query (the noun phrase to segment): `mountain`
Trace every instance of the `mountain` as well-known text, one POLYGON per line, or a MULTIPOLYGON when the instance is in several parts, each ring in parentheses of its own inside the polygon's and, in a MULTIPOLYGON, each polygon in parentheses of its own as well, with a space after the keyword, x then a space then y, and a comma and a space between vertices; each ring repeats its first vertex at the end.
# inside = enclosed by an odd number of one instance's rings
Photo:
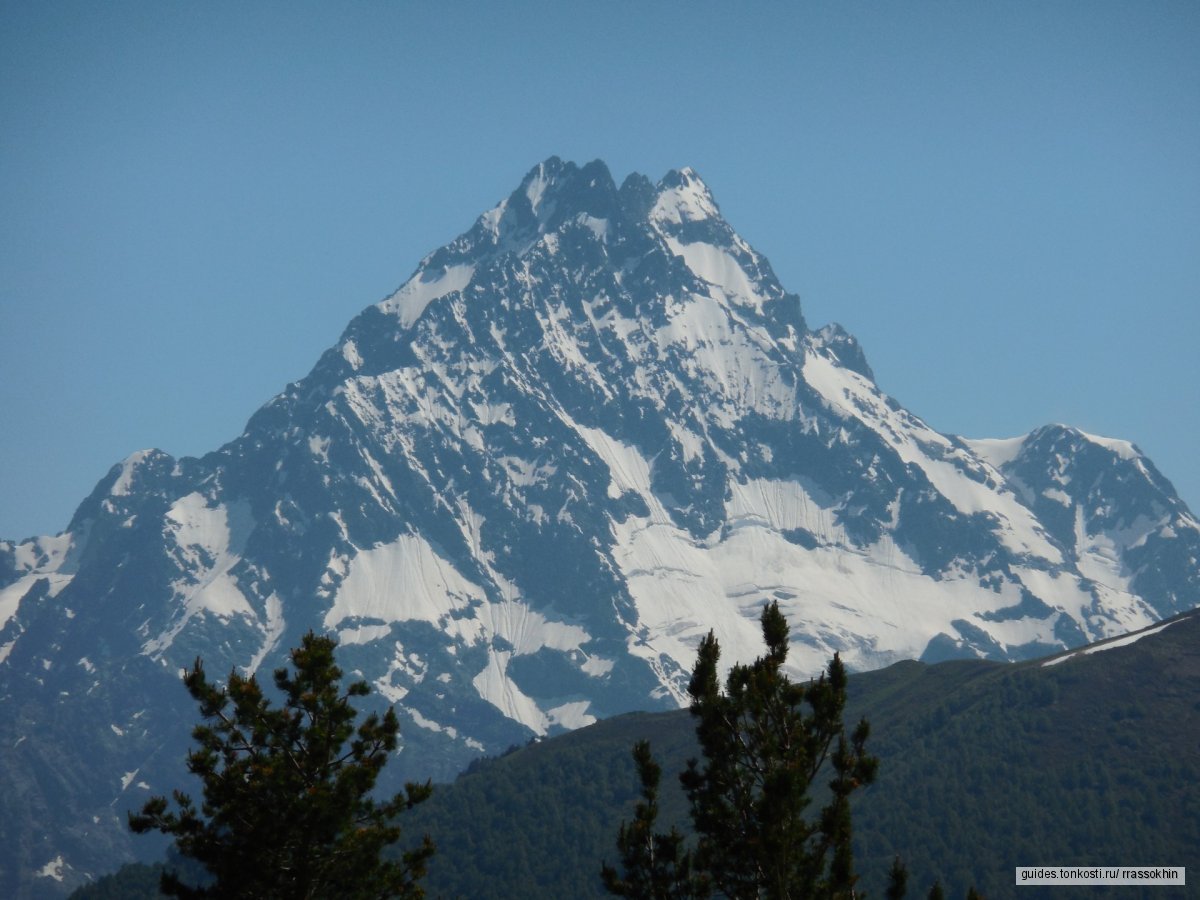
MULTIPOLYGON (((1191 612, 1135 633, 1057 656, 1009 665, 979 660, 924 664, 910 661, 849 677, 848 723, 866 715, 873 728, 868 747, 882 759, 877 783, 853 795, 855 861, 870 897, 882 896, 893 855, 901 855, 910 871, 910 897, 924 897, 934 880, 942 881, 948 897, 963 897, 972 884, 989 897, 1010 896, 1015 865, 1110 865, 1120 858, 1191 867, 1200 862, 1200 764, 1194 750, 1200 738, 1200 613, 1191 612)), ((430 896, 482 898, 600 896, 599 862, 615 862, 618 823, 631 818, 639 787, 630 751, 636 740, 648 739, 663 770, 660 828, 688 827, 686 800, 675 776, 699 750, 687 711, 626 714, 479 762, 452 784, 439 785, 430 801, 403 817, 408 840, 429 832, 439 845, 425 884, 430 896)), ((129 866, 79 897, 156 898, 156 884, 143 867, 129 866)), ((1162 889, 1093 888, 1087 896, 1160 896, 1162 889)), ((1053 898, 1055 890, 1025 887, 1019 895, 1053 898)))
POLYGON ((359 314, 309 373, 254 413, 241 436, 206 457, 176 459, 156 449, 134 453, 103 478, 61 535, 0 544, 0 771, 6 801, 0 894, 55 893, 131 854, 157 850, 124 834, 124 810, 177 785, 192 720, 177 674, 200 655, 210 671, 274 669, 309 628, 338 634, 342 668, 363 675, 403 715, 405 748, 390 769, 394 777, 448 778, 475 757, 624 712, 678 706, 699 636, 714 629, 730 661, 756 655, 761 604, 777 598, 793 626, 795 673, 815 674, 835 650, 856 670, 908 659, 1023 659, 1125 633, 1200 605, 1200 527, 1168 483, 1134 446, 1055 424, 1010 441, 971 441, 937 432, 879 389, 860 345, 836 324, 813 331, 764 258, 734 232, 694 170, 671 171, 657 184, 633 174, 618 187, 600 161, 580 167, 551 157, 458 239, 428 255, 398 291, 359 314))

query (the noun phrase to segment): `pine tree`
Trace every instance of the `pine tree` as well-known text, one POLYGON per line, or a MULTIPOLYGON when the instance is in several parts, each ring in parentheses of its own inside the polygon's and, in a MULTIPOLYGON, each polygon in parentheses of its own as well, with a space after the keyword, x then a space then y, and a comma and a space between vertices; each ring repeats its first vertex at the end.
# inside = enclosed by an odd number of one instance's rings
MULTIPOLYGON (((767 653, 749 665, 732 666, 722 692, 718 679, 720 647, 712 632, 702 640, 689 687, 691 708, 704 761, 690 760, 680 779, 688 797, 697 843, 692 854, 679 849, 679 857, 693 868, 688 876, 695 892, 710 888, 728 898, 852 898, 857 877, 852 869, 850 793, 874 779, 878 761, 864 752, 870 726, 863 720, 848 738, 842 722, 847 675, 838 655, 831 661, 827 675, 807 684, 795 684, 781 671, 788 652, 788 626, 776 602, 764 609, 761 622, 767 653), (810 790, 827 766, 832 770, 829 802, 809 819, 810 790)), ((625 874, 620 883, 642 887, 623 896, 652 897, 679 896, 658 890, 661 883, 647 867, 647 854, 627 854, 622 846, 625 874)), ((640 836, 654 831, 650 808, 631 827, 640 836)), ((679 883, 678 871, 666 883, 679 883)), ((641 836, 644 847, 656 846, 641 836)))
POLYGON ((199 812, 190 796, 177 790, 172 794, 178 811, 169 811, 167 797, 155 796, 128 822, 136 834, 156 830, 174 836, 178 852, 201 863, 213 877, 206 887, 189 887, 173 874, 163 875, 162 890, 166 895, 187 898, 375 898, 424 896, 418 883, 435 848, 428 837, 398 862, 381 859, 381 852, 401 837, 394 817, 430 796, 431 785, 408 784, 405 791, 377 804, 369 795, 384 764, 397 745, 399 726, 394 711, 370 715, 356 728, 350 698, 368 695, 370 687, 361 680, 340 691, 341 670, 334 663, 335 640, 308 633, 290 656, 296 672, 275 670, 274 683, 285 699, 283 707, 273 708, 254 677, 232 672, 224 689, 210 684, 200 659, 183 675, 186 688, 199 705, 203 722, 192 731, 198 747, 188 753, 187 766, 202 781, 204 798, 199 812))
POLYGON ((655 832, 658 812, 658 788, 661 778, 661 768, 653 759, 649 742, 638 741, 633 753, 642 787, 642 798, 635 808, 634 821, 620 826, 617 842, 625 872, 624 878, 612 867, 603 864, 601 875, 607 890, 614 895, 629 898, 669 898, 676 900, 707 897, 710 892, 706 880, 693 872, 691 853, 684 848, 684 837, 675 827, 666 835, 655 832))
POLYGON ((889 873, 889 881, 885 896, 889 900, 903 900, 907 890, 908 872, 901 858, 897 855, 893 858, 893 863, 889 873))

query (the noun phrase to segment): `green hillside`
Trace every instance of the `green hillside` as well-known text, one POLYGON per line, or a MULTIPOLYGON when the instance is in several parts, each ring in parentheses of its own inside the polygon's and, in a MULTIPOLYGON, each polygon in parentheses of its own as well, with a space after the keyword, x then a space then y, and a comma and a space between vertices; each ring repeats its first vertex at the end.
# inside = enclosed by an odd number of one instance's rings
MULTIPOLYGON (((881 897, 887 869, 895 853, 908 861, 911 897, 923 896, 936 877, 954 899, 974 883, 988 898, 1062 896, 1063 889, 1015 888, 1014 868, 1023 865, 1182 865, 1200 875, 1200 614, 1189 613, 1161 631, 1128 645, 1074 656, 1049 666, 1045 660, 1016 664, 958 661, 931 665, 909 662, 852 677, 849 722, 864 714, 872 723, 871 749, 881 757, 879 780, 855 799, 856 854, 869 894, 881 897)), ((482 762, 404 818, 407 836, 429 832, 439 846, 426 883, 429 896, 481 898, 603 896, 598 875, 601 859, 615 861, 614 839, 619 822, 630 815, 638 787, 630 752, 636 739, 649 739, 664 769, 664 821, 686 824, 686 808, 673 776, 695 752, 689 714, 682 712, 622 716, 482 762)), ((1175 888, 1078 889, 1081 896, 1173 898, 1175 888)))

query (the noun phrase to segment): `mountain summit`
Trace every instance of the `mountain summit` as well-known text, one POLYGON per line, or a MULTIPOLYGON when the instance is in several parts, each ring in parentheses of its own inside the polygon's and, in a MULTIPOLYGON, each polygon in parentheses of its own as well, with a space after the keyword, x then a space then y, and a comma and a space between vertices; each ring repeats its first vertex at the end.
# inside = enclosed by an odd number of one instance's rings
POLYGON ((35 881, 68 884, 129 852, 122 812, 177 784, 191 718, 177 674, 199 654, 210 671, 273 669, 309 628, 338 635, 343 669, 362 674, 403 715, 405 746, 394 775, 448 777, 474 756, 623 711, 681 704, 698 638, 713 628, 729 663, 760 652, 757 618, 764 602, 778 600, 792 627, 797 675, 815 675, 835 651, 859 670, 906 658, 1028 658, 1126 632, 1200 604, 1200 527, 1155 467, 1132 445, 1053 425, 1011 440, 970 441, 937 432, 879 390, 860 345, 836 324, 812 331, 767 262, 730 227, 700 176, 685 167, 655 182, 633 174, 618 187, 602 162, 579 166, 551 157, 460 237, 426 257, 398 291, 360 313, 311 371, 253 414, 241 436, 199 460, 143 450, 113 468, 83 503, 62 535, 0 545, 0 764, 5 792, 5 874, 0 894, 35 881))

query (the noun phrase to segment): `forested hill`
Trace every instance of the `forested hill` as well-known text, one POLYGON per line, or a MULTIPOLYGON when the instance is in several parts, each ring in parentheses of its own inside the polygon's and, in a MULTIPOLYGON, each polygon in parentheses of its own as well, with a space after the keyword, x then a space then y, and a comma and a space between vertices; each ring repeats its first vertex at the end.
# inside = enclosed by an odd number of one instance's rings
MULTIPOLYGON (((856 858, 871 896, 882 896, 884 876, 894 854, 902 855, 910 869, 910 897, 924 897, 934 878, 941 878, 949 897, 961 897, 973 883, 989 898, 1011 896, 1016 865, 1156 864, 1200 867, 1200 614, 1193 611, 1133 642, 1122 639, 1057 657, 1018 664, 956 661, 931 665, 909 662, 852 677, 849 721, 864 715, 872 722, 872 748, 882 759, 879 780, 855 801, 856 858)), ((614 837, 621 819, 630 817, 638 786, 629 750, 639 738, 649 738, 664 767, 667 788, 694 749, 689 714, 682 712, 623 715, 479 764, 403 819, 408 838, 428 830, 439 846, 426 883, 429 896, 484 898, 602 896, 598 872, 601 860, 615 861, 614 837)), ((673 790, 664 800, 664 820, 686 821, 682 795, 673 790)), ((100 884, 76 897, 135 896, 100 892, 121 884, 100 884)), ((1124 900, 1138 896, 1136 888, 1113 889, 1124 900)), ((1156 887, 1153 897, 1165 900, 1172 889, 1156 887)), ((1037 888, 1024 888, 1021 898, 1039 897, 1037 888)), ((145 874, 129 866, 128 879, 145 874)))
MULTIPOLYGON (((972 883, 990 898, 1011 896, 1017 865, 1129 864, 1200 865, 1200 614, 1191 613, 1133 643, 1020 664, 960 661, 929 665, 909 661, 852 677, 848 722, 865 715, 872 724, 872 748, 881 757, 880 778, 855 801, 856 858, 871 896, 882 896, 889 863, 899 853, 910 867, 910 896, 924 896, 934 879, 941 879, 949 897, 962 897, 972 883)), ((615 833, 622 818, 630 818, 638 787, 629 750, 637 738, 651 739, 669 785, 695 747, 687 712, 622 716, 572 734, 527 747, 482 767, 442 790, 407 825, 432 832, 441 847, 430 874, 431 895, 481 897, 600 895, 599 860, 615 861, 615 833)), ((665 799, 664 818, 686 822, 683 796, 665 799)), ((1123 888, 1122 899, 1136 896, 1137 888, 1123 888)), ((1033 898, 1037 889, 1026 888, 1020 896, 1033 898)))

